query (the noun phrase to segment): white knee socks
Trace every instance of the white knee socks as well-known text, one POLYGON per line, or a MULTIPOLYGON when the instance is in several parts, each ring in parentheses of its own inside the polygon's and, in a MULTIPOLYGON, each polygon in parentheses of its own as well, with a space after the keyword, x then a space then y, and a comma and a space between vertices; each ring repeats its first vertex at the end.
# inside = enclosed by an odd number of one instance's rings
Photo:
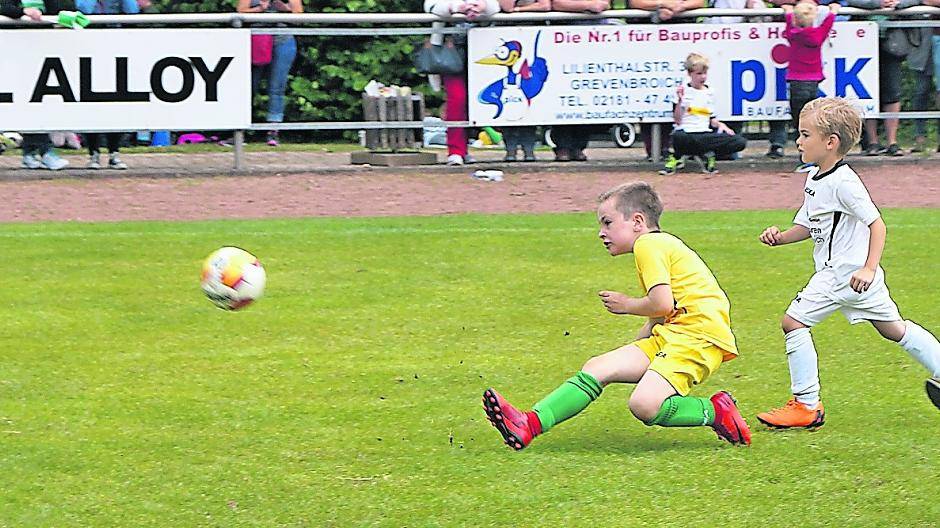
POLYGON ((940 377, 940 343, 935 336, 912 321, 905 321, 906 329, 904 336, 898 343, 905 350, 917 361, 925 367, 926 367, 932 377, 936 378, 940 377))
POLYGON ((791 379, 791 390, 797 400, 810 408, 814 408, 820 400, 819 396, 820 388, 817 359, 817 355, 809 328, 800 328, 785 334, 786 348, 791 379))

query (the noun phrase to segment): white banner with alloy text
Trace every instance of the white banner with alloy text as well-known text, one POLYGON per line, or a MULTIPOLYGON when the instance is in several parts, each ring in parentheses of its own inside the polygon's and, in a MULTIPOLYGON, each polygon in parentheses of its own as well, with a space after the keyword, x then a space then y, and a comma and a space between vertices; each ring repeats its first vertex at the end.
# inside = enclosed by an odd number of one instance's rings
POLYGON ((0 65, 0 125, 3 129, 22 132, 60 130, 87 131, 245 129, 251 123, 250 44, 249 30, 240 29, 120 29, 52 30, 0 30, 0 49, 6 50, 0 65))

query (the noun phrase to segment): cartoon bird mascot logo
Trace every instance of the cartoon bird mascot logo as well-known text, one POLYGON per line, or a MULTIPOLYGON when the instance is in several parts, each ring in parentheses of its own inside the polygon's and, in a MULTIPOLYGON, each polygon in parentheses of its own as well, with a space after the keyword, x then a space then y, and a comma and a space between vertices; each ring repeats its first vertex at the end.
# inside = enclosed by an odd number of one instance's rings
POLYGON ((544 58, 538 56, 538 42, 541 31, 535 37, 531 62, 523 57, 523 50, 520 42, 514 40, 505 42, 491 55, 476 61, 477 64, 498 66, 506 68, 506 75, 487 86, 478 95, 479 103, 496 105, 495 119, 501 117, 506 121, 519 121, 525 116, 532 100, 540 93, 544 86, 548 76, 547 64, 544 58))

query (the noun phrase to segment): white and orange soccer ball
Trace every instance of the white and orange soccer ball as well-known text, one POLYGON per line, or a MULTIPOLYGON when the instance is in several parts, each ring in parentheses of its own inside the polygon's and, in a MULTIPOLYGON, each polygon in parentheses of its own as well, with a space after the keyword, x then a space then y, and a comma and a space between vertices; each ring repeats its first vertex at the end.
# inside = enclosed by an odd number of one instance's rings
POLYGON ((266 273, 258 258, 249 252, 237 247, 227 246, 219 249, 208 256, 203 264, 201 276, 201 287, 208 298, 218 307, 227 310, 238 310, 250 304, 262 296, 266 282, 266 273))

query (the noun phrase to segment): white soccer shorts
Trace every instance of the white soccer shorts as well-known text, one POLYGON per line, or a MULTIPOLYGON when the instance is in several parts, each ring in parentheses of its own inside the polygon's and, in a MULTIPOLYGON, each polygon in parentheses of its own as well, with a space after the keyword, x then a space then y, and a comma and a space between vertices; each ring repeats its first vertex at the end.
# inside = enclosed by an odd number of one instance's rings
POLYGON ((897 306, 891 298, 884 279, 884 271, 879 268, 872 283, 867 291, 860 293, 855 292, 849 285, 850 276, 841 279, 829 270, 824 270, 813 275, 805 287, 799 292, 786 311, 787 315, 807 326, 815 326, 837 310, 841 311, 851 324, 869 321, 902 321, 897 306))

